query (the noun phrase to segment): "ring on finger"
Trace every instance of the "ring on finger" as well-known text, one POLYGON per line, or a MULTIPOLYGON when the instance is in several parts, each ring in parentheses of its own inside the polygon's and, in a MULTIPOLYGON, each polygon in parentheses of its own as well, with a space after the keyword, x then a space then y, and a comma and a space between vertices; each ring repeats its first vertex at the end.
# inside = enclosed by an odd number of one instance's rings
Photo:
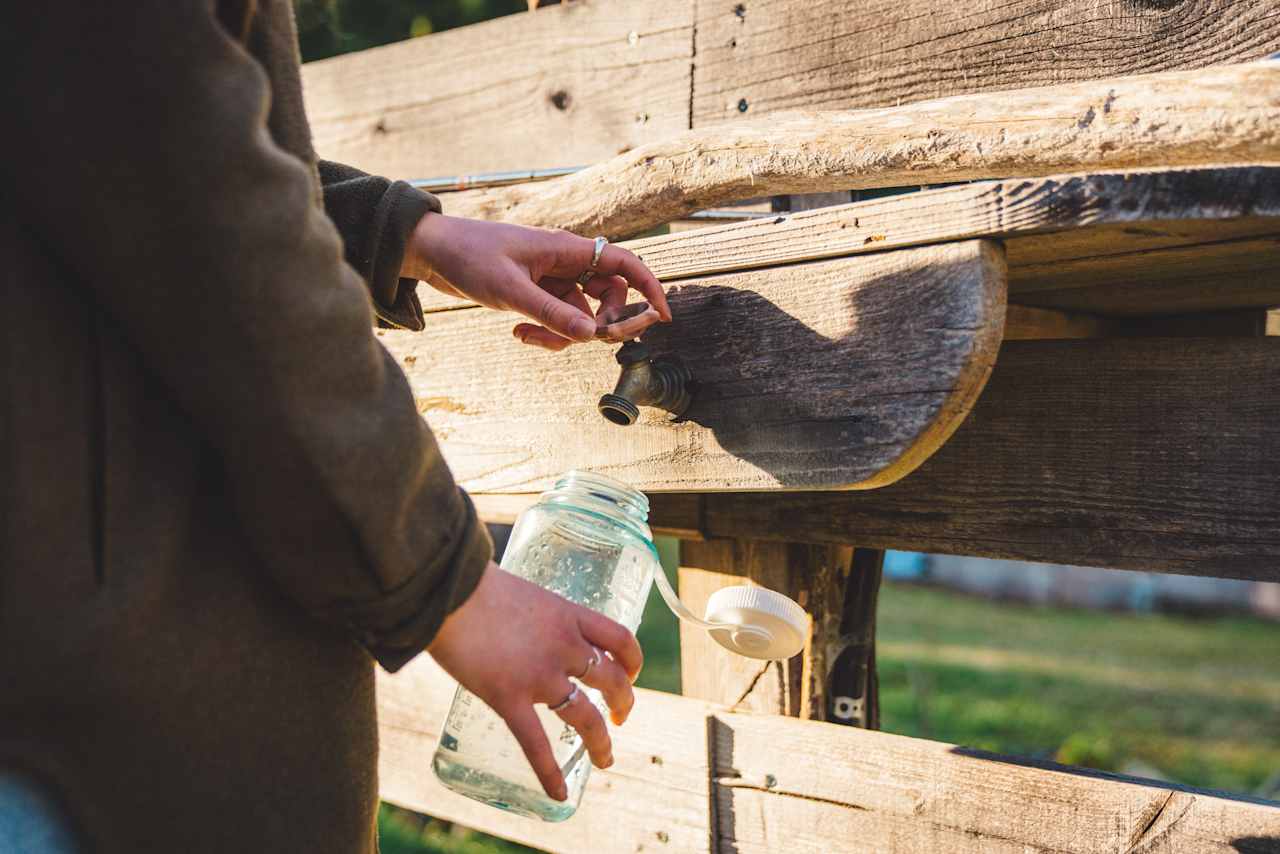
POLYGON ((549 710, 553 712, 558 712, 563 710, 573 703, 580 696, 580 692, 577 686, 573 686, 571 690, 565 699, 553 706, 549 706, 549 710))
POLYGON ((587 662, 581 673, 574 676, 575 679, 582 680, 588 675, 592 668, 600 663, 600 652, 598 648, 592 647, 592 656, 587 662))
POLYGON ((594 240, 593 252, 591 261, 587 269, 577 279, 578 284, 585 285, 593 278, 596 273, 603 252, 608 243, 607 237, 601 236, 597 236, 594 240))

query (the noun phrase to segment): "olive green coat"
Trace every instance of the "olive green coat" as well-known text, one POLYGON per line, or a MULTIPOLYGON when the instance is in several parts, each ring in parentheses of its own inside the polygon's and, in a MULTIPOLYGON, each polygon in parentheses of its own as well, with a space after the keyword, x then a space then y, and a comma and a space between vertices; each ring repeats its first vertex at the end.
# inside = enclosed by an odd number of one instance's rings
POLYGON ((376 750, 373 664, 395 669, 425 648, 445 615, 469 594, 490 556, 492 546, 417 413, 405 377, 373 336, 374 308, 384 322, 420 329, 422 314, 399 272, 405 239, 435 200, 408 187, 330 164, 317 171, 303 110, 289 1, 141 0, 126 2, 7 3, 0 38, 0 90, 6 113, 0 153, 0 767, 25 769, 59 797, 92 852, 359 852, 375 850, 376 750))

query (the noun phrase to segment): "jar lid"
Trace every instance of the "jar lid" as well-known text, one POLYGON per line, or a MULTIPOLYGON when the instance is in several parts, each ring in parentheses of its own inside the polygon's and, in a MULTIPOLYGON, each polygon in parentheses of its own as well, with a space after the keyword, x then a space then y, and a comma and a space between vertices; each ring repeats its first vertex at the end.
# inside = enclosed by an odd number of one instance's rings
POLYGON ((709 634, 722 646, 736 654, 755 659, 780 660, 791 658, 803 650, 808 628, 808 618, 804 610, 789 597, 766 588, 746 586, 732 586, 717 590, 708 599, 705 618, 708 622, 730 624, 726 627, 710 629, 709 634))

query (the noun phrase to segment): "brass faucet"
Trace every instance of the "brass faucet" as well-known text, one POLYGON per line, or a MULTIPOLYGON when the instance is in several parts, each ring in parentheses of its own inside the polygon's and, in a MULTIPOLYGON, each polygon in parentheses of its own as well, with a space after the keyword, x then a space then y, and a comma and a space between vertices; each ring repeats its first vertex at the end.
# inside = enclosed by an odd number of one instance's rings
POLYGON ((598 404, 599 411, 608 421, 621 426, 630 426, 640 417, 639 406, 655 406, 678 416, 683 414, 691 402, 689 390, 691 375, 687 367, 674 358, 666 357, 650 358, 648 347, 639 340, 625 342, 616 355, 616 360, 622 367, 621 375, 612 393, 603 395, 598 404))

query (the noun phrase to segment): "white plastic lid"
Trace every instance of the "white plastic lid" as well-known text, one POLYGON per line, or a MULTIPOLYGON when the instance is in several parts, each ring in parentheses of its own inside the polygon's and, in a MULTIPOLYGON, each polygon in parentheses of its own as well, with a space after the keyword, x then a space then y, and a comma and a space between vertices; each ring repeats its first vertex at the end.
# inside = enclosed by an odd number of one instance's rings
POLYGON ((709 629, 709 634, 722 646, 739 655, 756 659, 775 660, 788 659, 802 651, 808 627, 808 616, 797 603, 783 594, 762 587, 732 586, 717 590, 708 598, 705 619, 710 622, 731 624, 732 628, 709 629))

